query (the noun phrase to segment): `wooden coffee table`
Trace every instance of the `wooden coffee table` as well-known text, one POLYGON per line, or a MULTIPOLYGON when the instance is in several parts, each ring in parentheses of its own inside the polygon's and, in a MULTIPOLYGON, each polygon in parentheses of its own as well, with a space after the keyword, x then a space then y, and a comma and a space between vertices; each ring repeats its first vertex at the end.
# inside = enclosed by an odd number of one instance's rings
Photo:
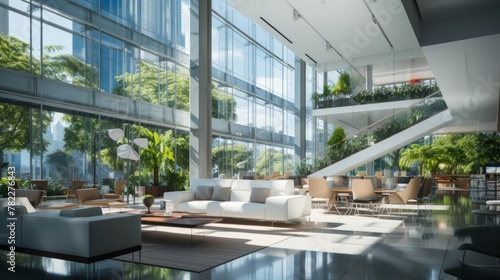
MULTIPOLYGON (((193 242, 193 230, 197 228, 203 228, 206 224, 215 223, 219 222, 223 220, 222 218, 205 216, 197 214, 191 213, 187 213, 181 212, 173 213, 169 216, 165 216, 162 212, 155 212, 148 214, 141 212, 141 224, 159 226, 176 227, 189 228, 191 231, 191 245, 195 245, 193 242)), ((205 239, 205 234, 202 234, 203 238, 201 242, 195 244, 203 243, 205 239)))

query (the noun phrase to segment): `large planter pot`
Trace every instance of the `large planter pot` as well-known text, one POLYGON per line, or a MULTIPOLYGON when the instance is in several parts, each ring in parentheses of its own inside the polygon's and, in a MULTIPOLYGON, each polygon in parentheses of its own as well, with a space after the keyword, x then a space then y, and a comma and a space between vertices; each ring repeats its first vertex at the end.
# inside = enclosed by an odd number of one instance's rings
POLYGON ((149 194, 155 197, 163 197, 164 187, 160 186, 145 186, 144 189, 144 194, 149 194))

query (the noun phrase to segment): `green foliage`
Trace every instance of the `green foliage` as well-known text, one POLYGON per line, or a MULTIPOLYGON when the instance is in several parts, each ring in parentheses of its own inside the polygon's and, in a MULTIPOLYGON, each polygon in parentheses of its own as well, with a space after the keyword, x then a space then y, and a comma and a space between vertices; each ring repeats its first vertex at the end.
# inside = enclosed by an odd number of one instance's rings
POLYGON ((144 137, 148 139, 148 147, 141 149, 141 162, 148 170, 153 172, 153 185, 159 185, 159 171, 160 167, 164 165, 168 161, 174 161, 174 155, 172 151, 167 144, 167 134, 159 134, 155 130, 154 132, 148 129, 143 127, 141 130, 141 137, 144 137))
POLYGON ((43 152, 45 152, 50 144, 50 142, 31 133, 32 132, 46 131, 52 121, 53 117, 52 113, 46 110, 33 109, 28 107, 5 103, 0 103, 0 164, 5 165, 8 163, 2 163, 3 155, 5 150, 17 152, 22 150, 26 150, 36 155, 39 155, 43 152))
POLYGON ((149 175, 145 172, 140 172, 140 177, 138 171, 136 171, 128 177, 126 188, 126 193, 129 194, 135 195, 135 191, 136 187, 150 185, 149 180, 149 175))
POLYGON ((230 94, 212 89, 212 117, 215 118, 224 120, 232 122, 237 122, 236 105, 236 101, 230 94))
POLYGON ((186 190, 189 177, 188 173, 184 172, 182 169, 176 170, 173 168, 167 168, 165 174, 161 176, 163 182, 166 182, 166 186, 170 189, 174 191, 186 190))
POLYGON ((348 72, 347 71, 343 71, 338 78, 337 82, 334 86, 332 90, 332 93, 336 96, 345 95, 349 96, 352 92, 352 88, 350 76, 348 72))
POLYGON ((167 161, 168 167, 172 168, 176 165, 185 170, 189 170, 189 134, 183 134, 179 133, 175 136, 173 130, 168 130, 166 133, 166 143, 169 148, 173 151, 175 151, 175 162, 167 161))
POLYGON ((219 174, 229 174, 233 172, 237 173, 239 171, 253 170, 253 163, 254 151, 248 148, 246 144, 238 143, 240 144, 235 144, 221 145, 216 147, 212 149, 212 161, 213 165, 219 172, 219 174), (245 162, 244 166, 239 165, 237 164, 245 162))
POLYGON ((349 144, 345 141, 346 137, 345 130, 340 126, 335 128, 332 134, 328 139, 327 144, 329 147, 328 151, 328 155, 323 161, 318 163, 320 167, 325 167, 336 161, 340 160, 349 154, 349 144))
POLYGON ((33 57, 32 56, 30 64, 30 44, 22 41, 12 36, 4 37, 6 36, 0 33, 0 65, 3 67, 22 72, 29 73, 33 70, 33 74, 39 74, 40 65, 40 61, 33 57), (31 64, 33 67, 31 68, 31 64))
POLYGON ((341 127, 339 126, 335 128, 332 134, 329 138, 327 142, 328 145, 330 146, 337 145, 335 144, 342 142, 344 139, 345 141, 346 135, 344 129, 341 127))
POLYGON ((63 185, 62 187, 63 180, 59 179, 58 180, 52 179, 50 179, 48 183, 47 190, 47 194, 48 196, 63 195, 63 185))
POLYGON ((146 194, 145 193, 144 198, 154 198, 154 196, 150 194, 146 194))
POLYGON ((296 165, 295 170, 295 174, 298 175, 307 175, 311 174, 314 170, 312 165, 305 162, 300 162, 300 163, 296 165))
MULTIPOLYGON (((169 69, 164 69, 158 65, 141 61, 137 73, 126 73, 116 77, 117 85, 113 90, 113 94, 129 97, 144 102, 162 105, 188 112, 190 108, 189 72, 180 70, 174 72, 169 69)), ((236 106, 236 101, 230 94, 218 91, 214 85, 212 88, 212 117, 230 121, 237 121, 236 106)))
POLYGON ((443 162, 443 150, 440 146, 427 145, 411 144, 409 147, 403 150, 399 163, 403 168, 409 168, 414 162, 418 162, 419 166, 419 175, 429 174, 437 171, 439 163, 443 162))
POLYGON ((8 197, 9 180, 8 182, 7 178, 3 178, 1 179, 0 180, 0 196, 4 198, 8 197))
POLYGON ((293 156, 288 154, 283 155, 281 151, 273 149, 269 149, 264 152, 260 154, 257 161, 256 170, 257 174, 266 174, 270 175, 274 171, 279 171, 282 175, 285 170, 293 170, 294 168, 293 160, 293 156), (284 169, 283 167, 283 163, 285 163, 284 169))
POLYGON ((436 84, 430 85, 417 85, 413 86, 406 84, 400 87, 385 87, 377 88, 374 92, 370 92, 365 90, 359 92, 352 98, 359 104, 366 104, 382 102, 402 100, 409 99, 417 99, 424 98, 440 90, 436 84))

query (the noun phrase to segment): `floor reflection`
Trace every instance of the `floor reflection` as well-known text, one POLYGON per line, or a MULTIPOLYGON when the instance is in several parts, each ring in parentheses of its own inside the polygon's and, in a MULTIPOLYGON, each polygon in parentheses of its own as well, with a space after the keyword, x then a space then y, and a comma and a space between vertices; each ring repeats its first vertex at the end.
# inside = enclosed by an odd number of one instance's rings
POLYGON ((200 273, 194 273, 159 267, 143 265, 135 265, 114 260, 106 260, 93 265, 87 265, 34 256, 16 254, 16 273, 8 272, 6 253, 0 255, 2 270, 0 274, 1 279, 159 279, 393 279, 454 279, 442 273, 442 263, 457 256, 456 248, 459 242, 452 235, 454 228, 474 225, 474 218, 470 211, 478 207, 471 203, 467 192, 448 193, 444 191, 438 191, 432 201, 432 205, 449 205, 449 210, 423 210, 416 214, 399 216, 405 217, 403 222, 389 232, 375 222, 348 229, 342 222, 320 222, 311 224, 318 230, 314 240, 304 238, 291 238, 282 242, 200 273), (333 251, 339 248, 346 251, 333 251))

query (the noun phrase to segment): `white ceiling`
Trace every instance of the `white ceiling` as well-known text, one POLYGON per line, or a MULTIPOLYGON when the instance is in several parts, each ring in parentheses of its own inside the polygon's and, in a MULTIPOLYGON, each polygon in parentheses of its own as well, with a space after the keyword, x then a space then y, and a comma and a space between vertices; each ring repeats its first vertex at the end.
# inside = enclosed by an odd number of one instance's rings
POLYGON ((500 1, 494 0, 302 0, 229 0, 230 4, 239 12, 253 20, 308 63, 316 66, 317 71, 321 72, 354 67, 359 73, 364 74, 366 65, 373 65, 373 76, 375 85, 421 78, 435 77, 456 123, 440 132, 490 131, 497 129, 497 119, 500 73, 500 1), (294 20, 294 9, 301 15, 294 20), (335 49, 327 51, 327 42, 335 49))

